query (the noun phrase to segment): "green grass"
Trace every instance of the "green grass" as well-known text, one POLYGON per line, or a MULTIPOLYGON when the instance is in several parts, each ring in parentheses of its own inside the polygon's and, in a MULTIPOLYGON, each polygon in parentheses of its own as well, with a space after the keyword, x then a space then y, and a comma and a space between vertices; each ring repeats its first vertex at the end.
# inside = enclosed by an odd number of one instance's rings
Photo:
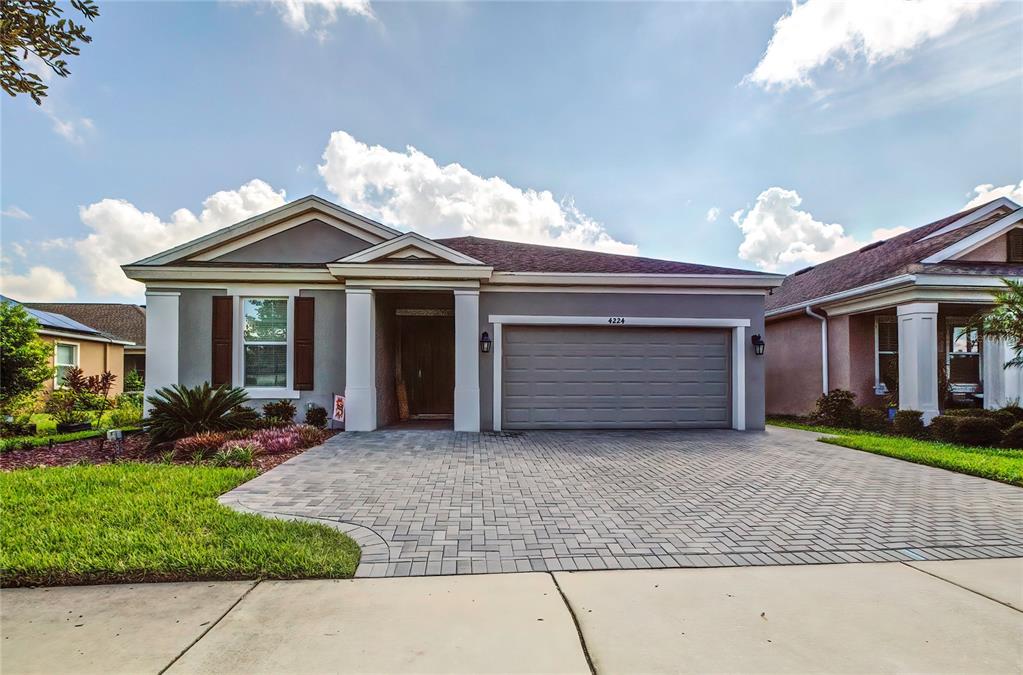
POLYGON ((103 436, 107 432, 100 430, 89 430, 62 434, 53 434, 45 436, 23 436, 0 439, 0 453, 30 447, 48 446, 51 440, 54 444, 103 436))
POLYGON ((1023 487, 1023 450, 965 446, 855 430, 811 425, 792 420, 769 419, 768 423, 772 425, 805 430, 828 435, 817 439, 822 442, 945 469, 1007 483, 1023 487))
POLYGON ((352 539, 326 526, 266 519, 259 516, 234 512, 216 502, 217 496, 257 475, 254 469, 124 464, 19 470, 0 474, 0 579, 4 586, 47 585, 119 582, 268 578, 345 578, 353 575, 361 554, 352 539))

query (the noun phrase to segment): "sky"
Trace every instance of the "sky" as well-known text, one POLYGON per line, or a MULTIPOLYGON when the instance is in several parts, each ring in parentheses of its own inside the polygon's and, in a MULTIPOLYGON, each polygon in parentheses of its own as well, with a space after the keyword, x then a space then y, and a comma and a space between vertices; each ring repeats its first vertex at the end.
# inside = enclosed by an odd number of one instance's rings
POLYGON ((118 267, 306 195, 316 194, 390 225, 434 237, 474 235, 785 273, 844 253, 997 196, 1023 197, 1023 3, 892 0, 773 2, 472 2, 379 2, 375 0, 148 2, 99 1, 101 15, 89 28, 94 40, 69 60, 70 78, 49 78, 50 94, 41 108, 26 97, 2 97, 0 112, 0 291, 21 301, 144 302, 143 286, 125 278, 118 267))

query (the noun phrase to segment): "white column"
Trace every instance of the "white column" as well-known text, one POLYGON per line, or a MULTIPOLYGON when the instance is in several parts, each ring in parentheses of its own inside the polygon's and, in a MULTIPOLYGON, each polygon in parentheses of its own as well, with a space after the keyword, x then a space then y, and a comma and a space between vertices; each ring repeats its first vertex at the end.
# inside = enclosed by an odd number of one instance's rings
POLYGON ((938 304, 921 302, 902 305, 897 307, 899 350, 899 408, 923 411, 924 422, 929 423, 932 418, 939 414, 938 387, 938 316, 938 304))
MULTIPOLYGON (((146 291, 146 333, 147 339, 146 356, 145 395, 146 399, 154 395, 156 389, 178 384, 179 370, 179 304, 180 292, 146 291)), ((147 415, 150 407, 148 403, 143 406, 147 415)))
POLYGON ((1012 403, 1017 404, 1023 399, 1023 368, 1005 368, 1004 364, 1014 357, 1014 352, 1005 341, 985 338, 983 348, 983 357, 982 374, 984 394, 984 407, 990 409, 996 409, 1012 403))
POLYGON ((345 431, 371 431, 376 429, 377 415, 376 369, 375 306, 374 292, 370 289, 346 289, 346 348, 345 431))
POLYGON ((455 336, 455 378, 454 401, 454 427, 456 431, 480 432, 479 349, 479 290, 454 290, 455 336))
POLYGON ((744 326, 738 326, 733 329, 732 344, 733 355, 732 360, 732 428, 743 432, 746 428, 746 394, 745 390, 746 380, 745 366, 746 360, 746 332, 744 326))

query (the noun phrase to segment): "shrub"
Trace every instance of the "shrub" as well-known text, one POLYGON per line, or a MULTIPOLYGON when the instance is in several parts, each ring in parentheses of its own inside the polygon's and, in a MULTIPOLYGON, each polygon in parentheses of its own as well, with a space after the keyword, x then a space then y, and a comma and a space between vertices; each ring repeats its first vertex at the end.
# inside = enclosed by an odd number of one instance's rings
POLYGON ((947 409, 944 413, 945 415, 959 418, 966 417, 976 417, 989 418, 993 416, 994 411, 981 408, 956 408, 954 409, 947 409))
POLYGON ((956 428, 956 442, 966 445, 992 447, 1001 444, 1003 434, 996 420, 983 417, 963 417, 958 420, 956 428))
POLYGON ((929 427, 932 437, 936 440, 949 443, 956 442, 956 432, 958 421, 963 418, 946 415, 938 415, 932 419, 929 427))
POLYGON ((323 430, 310 425, 296 425, 291 429, 294 429, 298 436, 301 448, 308 448, 323 443, 328 437, 327 433, 323 430))
POLYGON ((83 423, 90 420, 89 413, 79 408, 77 398, 74 392, 68 389, 58 389, 49 392, 44 408, 45 412, 50 413, 57 425, 66 425, 83 423))
POLYGON ((868 407, 861 407, 858 412, 860 427, 865 430, 875 432, 885 432, 890 431, 891 426, 889 422, 887 413, 881 409, 868 407))
POLYGON ((991 418, 995 420, 1003 431, 1007 430, 1017 423, 1016 417, 1009 411, 1002 409, 992 411, 991 418))
POLYGON ((124 390, 127 392, 142 392, 145 387, 144 377, 137 370, 133 369, 124 375, 124 390))
POLYGON ((817 400, 815 409, 812 415, 815 422, 829 426, 855 428, 858 424, 858 410, 855 405, 855 394, 847 390, 835 389, 823 395, 817 400))
POLYGON ((109 424, 112 428, 127 428, 140 426, 142 421, 142 408, 125 403, 111 411, 108 416, 109 424))
POLYGON ((1017 422, 1023 422, 1023 407, 1014 404, 1010 404, 1003 407, 999 410, 1008 412, 1013 415, 1013 416, 1017 422))
POLYGON ((1016 422, 1005 434, 1002 443, 1003 446, 1008 448, 1023 449, 1023 422, 1016 422))
POLYGON ((257 431, 252 435, 251 439, 263 447, 266 453, 273 454, 289 452, 299 449, 301 441, 299 434, 293 427, 266 429, 257 431))
POLYGON ((54 368, 49 364, 55 348, 38 337, 39 322, 20 305, 3 299, 0 303, 0 415, 15 414, 25 401, 32 399, 47 380, 53 376, 54 368))
POLYGON ((284 418, 276 417, 261 417, 256 420, 253 428, 260 429, 275 429, 288 427, 292 425, 292 423, 284 418))
POLYGON ((923 412, 914 410, 899 410, 896 413, 893 425, 893 429, 896 434, 903 436, 917 438, 922 436, 924 431, 924 425, 922 419, 923 412))
POLYGON ((256 445, 252 443, 239 445, 233 445, 236 441, 224 446, 212 456, 210 461, 214 466, 225 467, 245 467, 253 465, 254 459, 258 452, 256 445))
POLYGON ((205 457, 219 450, 228 441, 226 434, 218 432, 206 432, 177 440, 174 445, 174 452, 194 458, 198 457, 205 457))
POLYGON ((284 400, 273 402, 269 402, 263 405, 263 414, 264 418, 271 418, 283 420, 287 426, 293 423, 296 412, 296 406, 290 401, 284 400))
POLYGON ((149 417, 143 420, 144 429, 149 432, 151 445, 182 438, 204 432, 225 431, 252 427, 255 422, 254 412, 242 406, 248 399, 243 389, 224 386, 214 388, 207 382, 193 388, 175 385, 157 390, 156 395, 146 399, 152 407, 149 417))
POLYGON ((321 429, 325 428, 327 424, 327 411, 324 407, 317 405, 313 405, 306 409, 305 420, 305 424, 321 429))

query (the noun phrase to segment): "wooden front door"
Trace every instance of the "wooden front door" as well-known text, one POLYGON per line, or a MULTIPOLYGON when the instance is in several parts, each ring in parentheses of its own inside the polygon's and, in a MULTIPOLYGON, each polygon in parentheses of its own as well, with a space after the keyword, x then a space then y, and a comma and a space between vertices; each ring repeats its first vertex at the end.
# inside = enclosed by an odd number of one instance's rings
POLYGON ((404 316, 399 318, 401 373, 407 391, 410 416, 453 416, 454 382, 454 321, 452 316, 404 316))

